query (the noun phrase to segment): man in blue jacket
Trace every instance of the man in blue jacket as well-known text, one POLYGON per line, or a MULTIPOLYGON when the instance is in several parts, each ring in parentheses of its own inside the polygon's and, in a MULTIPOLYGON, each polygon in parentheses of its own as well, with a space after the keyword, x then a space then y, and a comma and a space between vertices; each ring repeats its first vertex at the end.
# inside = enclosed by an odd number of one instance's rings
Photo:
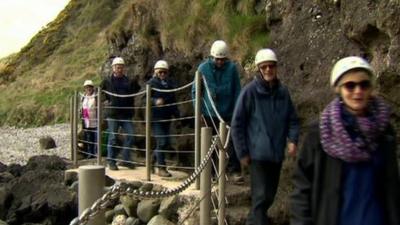
POLYGON ((284 151, 287 143, 288 154, 294 156, 296 152, 299 130, 298 119, 288 89, 281 83, 277 77, 277 58, 274 52, 270 49, 262 49, 256 53, 255 62, 259 71, 254 80, 244 87, 237 102, 232 120, 232 136, 235 149, 238 156, 243 166, 250 166, 252 207, 247 219, 247 225, 266 225, 270 223, 266 214, 268 209, 272 204, 277 190, 282 163, 284 156, 284 151))
MULTIPOLYGON (((205 88, 203 88, 202 97, 205 102, 202 106, 202 113, 207 125, 214 128, 212 133, 216 133, 215 128, 218 129, 220 121, 216 113, 218 113, 227 124, 230 124, 234 108, 241 89, 239 74, 235 63, 228 59, 228 46, 223 40, 217 40, 212 45, 210 52, 211 57, 207 59, 199 65, 198 69, 206 83, 212 99, 209 98, 205 88), (216 108, 217 112, 213 111, 212 102, 213 102, 216 108), (216 127, 213 126, 214 123, 216 127)), ((240 163, 231 144, 228 150, 230 156, 228 164, 228 172, 240 172, 240 163)), ((192 96, 194 99, 195 93, 195 85, 192 86, 192 96)))

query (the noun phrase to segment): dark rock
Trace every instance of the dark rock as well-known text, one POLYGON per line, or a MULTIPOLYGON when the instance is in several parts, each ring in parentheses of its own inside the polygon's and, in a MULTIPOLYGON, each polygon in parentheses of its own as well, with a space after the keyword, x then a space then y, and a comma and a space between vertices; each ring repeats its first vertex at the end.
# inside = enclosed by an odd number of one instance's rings
POLYGON ((74 182, 78 181, 78 173, 77 171, 67 170, 66 172, 65 170, 64 177, 64 184, 68 186, 71 186, 74 182))
POLYGON ((65 164, 61 158, 49 156, 32 157, 29 161, 27 165, 19 170, 20 175, 8 182, 6 186, 13 197, 6 215, 6 220, 10 225, 14 225, 28 223, 36 223, 53 225, 58 224, 67 224, 77 215, 77 196, 75 192, 70 190, 64 184, 64 174, 65 164))
POLYGON ((128 217, 126 220, 126 221, 125 225, 140 225, 140 220, 138 218, 128 217))
POLYGON ((171 219, 169 218, 178 217, 176 216, 178 205, 178 200, 177 196, 170 196, 172 197, 162 199, 161 202, 160 207, 158 211, 158 213, 166 218, 171 219))
POLYGON ((0 183, 6 183, 13 179, 15 177, 9 172, 0 172, 0 183))
POLYGON ((126 213, 129 217, 137 217, 137 209, 139 201, 138 199, 135 199, 128 196, 122 196, 120 199, 121 204, 122 204, 124 209, 126 213))
POLYGON ((49 136, 46 136, 39 139, 40 148, 43 149, 51 149, 56 147, 56 144, 53 138, 49 136))
POLYGON ((12 196, 10 192, 7 187, 1 186, 0 189, 0 219, 5 218, 7 211, 10 206, 12 200, 12 196))
POLYGON ((147 223, 150 219, 156 215, 157 215, 158 210, 160 205, 160 201, 157 199, 154 199, 150 200, 142 200, 138 205, 137 214, 139 219, 143 222, 147 223))
POLYGON ((6 171, 10 172, 14 177, 18 177, 22 174, 23 170, 23 167, 21 165, 17 164, 12 164, 8 166, 6 171))
POLYGON ((114 210, 107 210, 105 213, 105 219, 108 224, 112 223, 114 216, 115 215, 114 210))
POLYGON ((3 172, 7 170, 7 166, 1 162, 0 163, 0 172, 3 172))
POLYGON ((173 223, 161 215, 156 215, 158 216, 155 216, 149 221, 147 225, 161 225, 159 224, 168 225, 174 225, 174 223, 173 223))
POLYGON ((148 192, 152 191, 154 184, 150 183, 146 183, 142 185, 139 189, 139 190, 144 192, 148 192))
POLYGON ((127 215, 125 211, 124 206, 121 204, 119 204, 114 207, 114 212, 115 216, 120 215, 127 215))
POLYGON ((32 170, 64 170, 67 168, 67 164, 64 160, 57 156, 40 155, 38 156, 34 156, 29 159, 26 166, 26 167, 23 169, 27 171, 32 170))

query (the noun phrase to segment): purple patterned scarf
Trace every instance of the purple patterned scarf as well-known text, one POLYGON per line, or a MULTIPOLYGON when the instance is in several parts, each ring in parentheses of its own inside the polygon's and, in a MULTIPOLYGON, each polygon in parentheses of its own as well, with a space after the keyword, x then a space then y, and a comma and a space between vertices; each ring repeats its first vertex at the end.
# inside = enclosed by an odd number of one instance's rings
POLYGON ((372 98, 369 105, 370 108, 368 117, 357 117, 351 116, 347 111, 347 115, 339 97, 337 97, 326 107, 322 113, 320 120, 321 143, 324 151, 329 155, 347 162, 351 162, 368 161, 370 158, 370 152, 375 151, 377 148, 376 140, 388 125, 390 116, 390 110, 384 101, 379 98, 372 98), (353 119, 353 123, 349 123, 343 118, 350 115, 353 119))

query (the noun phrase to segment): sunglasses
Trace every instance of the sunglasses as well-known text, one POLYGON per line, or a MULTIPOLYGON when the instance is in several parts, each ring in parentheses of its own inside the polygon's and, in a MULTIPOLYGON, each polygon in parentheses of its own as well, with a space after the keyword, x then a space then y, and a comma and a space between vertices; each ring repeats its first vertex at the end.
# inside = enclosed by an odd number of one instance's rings
POLYGON ((362 80, 364 81, 356 82, 352 81, 346 82, 340 85, 340 86, 345 88, 347 91, 352 92, 356 89, 357 86, 361 88, 360 89, 364 91, 369 90, 372 86, 371 82, 368 80, 362 80))

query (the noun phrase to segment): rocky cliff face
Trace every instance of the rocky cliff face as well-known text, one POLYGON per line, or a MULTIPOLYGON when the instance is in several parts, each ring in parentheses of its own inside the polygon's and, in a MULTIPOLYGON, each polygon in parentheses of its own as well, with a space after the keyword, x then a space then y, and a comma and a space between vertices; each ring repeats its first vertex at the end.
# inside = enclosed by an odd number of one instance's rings
POLYGON ((290 87, 303 119, 307 120, 315 116, 332 97, 328 82, 331 68, 338 59, 345 56, 354 55, 362 56, 368 59, 376 70, 378 76, 377 83, 378 91, 387 101, 391 102, 395 112, 394 119, 399 123, 400 110, 399 106, 400 96, 396 90, 400 88, 400 35, 399 13, 400 7, 399 1, 386 1, 269 1, 268 10, 273 17, 266 20, 271 30, 271 46, 277 50, 281 60, 281 66, 280 71, 281 77, 290 87))

